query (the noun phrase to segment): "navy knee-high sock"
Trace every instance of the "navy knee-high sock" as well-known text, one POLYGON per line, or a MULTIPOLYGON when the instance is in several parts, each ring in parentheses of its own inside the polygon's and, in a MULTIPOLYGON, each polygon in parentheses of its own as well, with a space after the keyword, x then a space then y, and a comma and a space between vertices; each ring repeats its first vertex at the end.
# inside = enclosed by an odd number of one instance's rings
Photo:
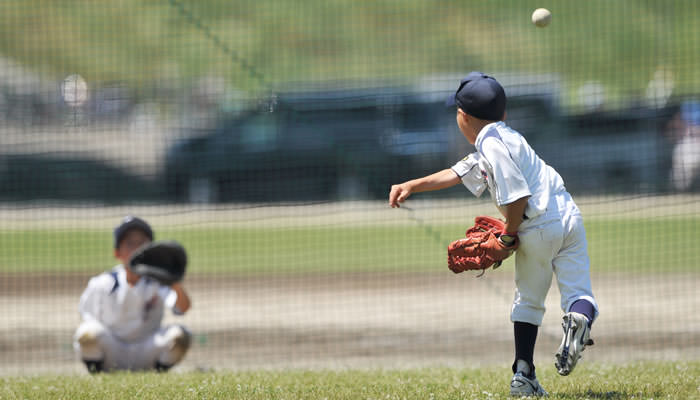
POLYGON ((592 303, 587 300, 583 299, 579 299, 573 303, 569 309, 570 312, 576 312, 585 315, 588 319, 588 326, 591 327, 595 314, 595 309, 592 303))
POLYGON ((539 326, 528 323, 516 321, 514 324, 515 352, 515 361, 512 367, 514 374, 516 371, 517 360, 522 360, 528 363, 530 367, 530 371, 529 375, 534 378, 535 374, 535 369, 533 360, 534 350, 539 326))

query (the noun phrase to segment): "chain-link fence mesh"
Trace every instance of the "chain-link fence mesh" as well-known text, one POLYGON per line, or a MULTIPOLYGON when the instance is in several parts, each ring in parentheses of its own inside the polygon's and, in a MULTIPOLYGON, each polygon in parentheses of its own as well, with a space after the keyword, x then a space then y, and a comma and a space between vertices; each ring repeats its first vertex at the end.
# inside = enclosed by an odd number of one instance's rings
MULTIPOLYGON (((402 210, 388 207, 390 185, 447 168, 475 149, 458 132, 454 112, 443 103, 467 72, 478 69, 497 77, 509 96, 506 122, 521 132, 542 158, 560 172, 583 213, 588 238, 593 288, 602 310, 592 332, 597 344, 584 355, 589 360, 620 362, 641 359, 696 359, 700 356, 699 275, 700 99, 699 4, 695 1, 351 1, 73 1, 5 0, 0 7, 0 309, 0 369, 6 373, 85 370, 73 348, 73 335, 80 322, 77 303, 90 278, 118 265, 111 232, 125 215, 136 215, 150 222, 158 239, 176 239, 187 248, 190 262, 184 284, 193 306, 182 318, 166 314, 164 323, 180 322, 193 332, 192 348, 178 368, 398 367, 420 365, 510 364, 512 357, 513 260, 480 278, 452 274, 446 266, 445 245, 462 236, 477 214, 498 215, 487 194, 477 200, 463 187, 413 195, 402 210), (547 7, 554 13, 550 26, 535 28, 529 17, 536 7, 547 7)), ((551 286, 535 360, 548 363, 559 343, 561 315, 557 285, 551 286)))

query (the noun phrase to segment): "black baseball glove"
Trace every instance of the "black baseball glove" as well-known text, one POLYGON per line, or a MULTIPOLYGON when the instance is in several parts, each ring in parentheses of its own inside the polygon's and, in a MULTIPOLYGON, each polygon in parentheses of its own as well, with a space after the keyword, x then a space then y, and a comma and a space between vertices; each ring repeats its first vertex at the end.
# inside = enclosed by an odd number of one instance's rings
POLYGON ((142 246, 133 253, 129 262, 129 266, 133 272, 139 275, 149 277, 158 281, 162 284, 169 286, 182 280, 185 273, 187 262, 187 256, 184 248, 177 241, 155 241, 142 246))

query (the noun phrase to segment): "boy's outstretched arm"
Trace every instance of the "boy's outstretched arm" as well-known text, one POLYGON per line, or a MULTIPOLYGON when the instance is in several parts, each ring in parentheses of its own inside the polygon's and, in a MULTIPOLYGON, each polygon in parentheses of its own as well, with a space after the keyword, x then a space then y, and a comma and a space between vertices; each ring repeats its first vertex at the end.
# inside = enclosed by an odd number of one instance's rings
POLYGON ((400 207, 399 203, 403 202, 413 193, 438 190, 451 187, 461 182, 461 180, 453 170, 448 168, 427 176, 402 183, 396 185, 392 185, 389 197, 389 203, 392 208, 400 207))

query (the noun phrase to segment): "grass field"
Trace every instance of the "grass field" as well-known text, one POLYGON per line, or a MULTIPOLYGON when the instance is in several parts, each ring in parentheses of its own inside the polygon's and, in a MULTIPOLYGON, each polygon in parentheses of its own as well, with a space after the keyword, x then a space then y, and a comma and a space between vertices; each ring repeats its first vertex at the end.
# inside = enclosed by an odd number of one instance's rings
MULTIPOLYGON (((428 200, 411 202, 412 210, 390 210, 384 202, 297 206, 237 207, 233 205, 206 208, 153 206, 122 208, 11 208, 0 210, 0 285, 2 289, 0 339, 0 377, 0 398, 296 398, 420 398, 506 398, 510 374, 507 369, 512 353, 512 327, 508 319, 513 287, 512 263, 477 280, 468 274, 454 275, 447 270, 444 259, 446 242, 463 235, 466 221, 493 210, 493 204, 428 200), (71 348, 72 336, 80 320, 75 308, 87 277, 113 266, 111 227, 127 212, 142 216, 153 224, 157 238, 174 238, 186 245, 192 259, 187 286, 196 307, 179 321, 196 333, 197 340, 190 353, 171 375, 129 374, 87 377, 71 348)), ((594 328, 596 343, 572 378, 558 377, 550 360, 561 339, 558 287, 553 283, 537 347, 538 375, 555 399, 698 399, 700 346, 696 268, 700 250, 693 241, 700 233, 700 218, 692 211, 696 198, 662 197, 582 199, 593 269, 594 288, 602 313, 594 328)))
MULTIPOLYGON (((506 368, 489 368, 480 369, 452 369, 442 368, 399 370, 310 371, 297 370, 291 371, 211 372, 158 374, 152 373, 122 373, 94 376, 44 376, 0 378, 0 398, 5 399, 119 399, 132 398, 145 399, 404 399, 509 399, 508 384, 512 373, 506 368)), ((700 399, 700 362, 646 362, 621 365, 583 364, 569 377, 559 377, 552 368, 542 368, 538 378, 550 395, 549 399, 700 399)))
MULTIPOLYGON (((428 230, 422 225, 414 224, 405 226, 353 226, 347 227, 325 226, 263 227, 168 228, 158 231, 158 237, 175 239, 183 243, 188 250, 191 260, 189 273, 214 273, 235 274, 325 271, 329 272, 409 270, 418 271, 442 268, 447 243, 463 235, 464 226, 455 224, 430 225, 428 230)), ((655 272, 693 271, 700 256, 700 246, 693 245, 693 239, 700 236, 700 218, 669 218, 648 219, 620 218, 588 219, 586 224, 592 267, 595 272, 642 271, 655 272)), ((37 229, 27 230, 0 230, 0 272, 100 271, 111 267, 115 262, 111 247, 111 232, 103 230, 57 229, 37 229)))

